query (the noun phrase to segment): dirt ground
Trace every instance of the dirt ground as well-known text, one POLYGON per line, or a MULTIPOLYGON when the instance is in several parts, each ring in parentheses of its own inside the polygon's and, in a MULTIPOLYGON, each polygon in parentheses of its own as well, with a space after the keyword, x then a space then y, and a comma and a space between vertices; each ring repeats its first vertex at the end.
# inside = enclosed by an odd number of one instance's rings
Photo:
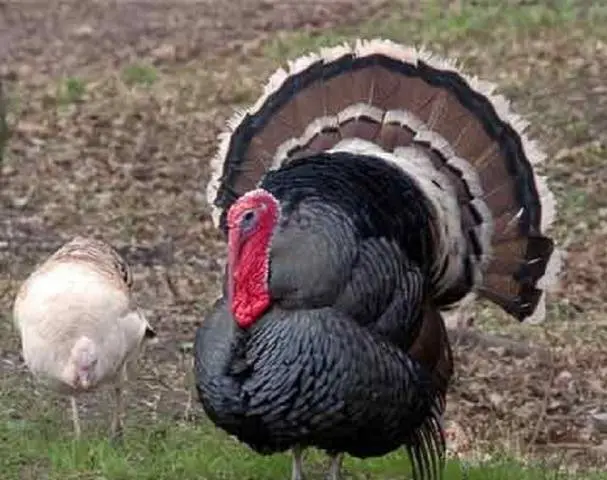
MULTIPOLYGON (((379 18, 391 8, 389 2, 240 0, 223 4, 212 0, 158 6, 161 2, 49 2, 0 2, 0 73, 8 85, 12 134, 0 176, 0 292, 7 322, 0 323, 0 386, 24 404, 34 405, 46 395, 35 388, 25 373, 9 313, 16 288, 36 264, 74 234, 98 235, 118 246, 134 267, 136 296, 158 331, 160 340, 142 359, 142 372, 130 391, 130 403, 143 415, 167 414, 187 419, 201 415, 197 403, 189 398, 189 352, 195 328, 218 291, 225 245, 212 226, 204 196, 209 161, 216 147, 216 136, 234 106, 254 99, 276 62, 264 57, 264 41, 295 30, 314 32, 354 26, 370 17, 379 18)), ((540 327, 519 326, 486 308, 478 328, 529 341, 531 354, 515 355, 505 348, 463 344, 456 346, 457 373, 449 401, 448 418, 463 431, 471 449, 484 451, 502 447, 586 466, 604 462, 607 445, 592 423, 593 413, 603 411, 607 386, 606 314, 607 294, 602 286, 607 270, 607 169, 602 162, 607 152, 607 87, 603 79, 607 61, 607 39, 585 37, 583 31, 560 32, 552 28, 542 38, 488 47, 463 39, 461 46, 472 71, 500 83, 522 113, 528 113, 549 154, 548 172, 562 210, 555 233, 569 251, 561 288, 551 296, 550 320, 540 327)), ((85 402, 92 415, 99 411, 97 396, 85 402)))

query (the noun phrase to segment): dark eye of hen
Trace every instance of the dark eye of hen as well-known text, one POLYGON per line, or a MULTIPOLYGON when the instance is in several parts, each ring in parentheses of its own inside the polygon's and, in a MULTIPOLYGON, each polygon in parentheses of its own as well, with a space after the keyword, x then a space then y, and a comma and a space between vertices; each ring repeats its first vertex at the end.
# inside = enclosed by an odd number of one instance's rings
POLYGON ((256 226, 257 220, 257 214, 256 210, 249 210, 241 216, 240 227, 243 232, 249 232, 256 226))
POLYGON ((130 288, 132 285, 132 278, 130 274, 130 270, 129 268, 126 264, 119 260, 118 265, 118 269, 124 283, 130 288))

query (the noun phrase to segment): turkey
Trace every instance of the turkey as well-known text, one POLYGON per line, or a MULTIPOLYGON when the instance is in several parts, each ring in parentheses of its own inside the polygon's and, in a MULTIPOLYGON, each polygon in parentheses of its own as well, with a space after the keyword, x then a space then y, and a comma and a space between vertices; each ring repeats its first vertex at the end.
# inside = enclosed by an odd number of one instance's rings
POLYGON ((18 291, 13 308, 13 317, 21 338, 24 361, 34 376, 59 392, 70 395, 75 436, 80 437, 81 433, 76 396, 109 383, 114 385, 115 403, 111 428, 112 438, 120 438, 122 431, 122 392, 129 364, 135 361, 144 341, 156 337, 155 332, 131 298, 132 275, 129 266, 113 247, 103 241, 79 236, 72 239, 55 252, 28 277, 18 291))
POLYGON ((490 300, 519 320, 542 321, 545 289, 557 275, 559 257, 552 240, 544 234, 555 213, 553 197, 533 166, 542 160, 540 150, 524 136, 525 122, 510 113, 506 99, 492 94, 493 86, 462 74, 453 64, 418 50, 382 40, 355 42, 298 58, 272 76, 257 104, 231 119, 228 132, 222 134, 207 192, 215 223, 227 236, 227 261, 223 293, 195 333, 195 371, 198 397, 211 421, 261 454, 292 450, 293 458, 292 479, 303 479, 302 452, 313 445, 331 455, 329 478, 338 480, 344 453, 359 457, 381 456, 402 446, 408 451, 415 479, 441 479, 445 449, 442 416, 453 363, 443 313, 479 296, 490 300))

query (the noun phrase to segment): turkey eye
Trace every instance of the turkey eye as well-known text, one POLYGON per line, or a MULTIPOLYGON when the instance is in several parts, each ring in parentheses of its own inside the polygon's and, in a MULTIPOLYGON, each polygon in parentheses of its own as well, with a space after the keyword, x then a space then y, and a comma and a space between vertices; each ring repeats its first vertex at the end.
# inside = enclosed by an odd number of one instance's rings
POLYGON ((241 229, 246 232, 251 230, 256 224, 257 220, 257 215, 255 210, 249 210, 242 216, 240 224, 241 229))

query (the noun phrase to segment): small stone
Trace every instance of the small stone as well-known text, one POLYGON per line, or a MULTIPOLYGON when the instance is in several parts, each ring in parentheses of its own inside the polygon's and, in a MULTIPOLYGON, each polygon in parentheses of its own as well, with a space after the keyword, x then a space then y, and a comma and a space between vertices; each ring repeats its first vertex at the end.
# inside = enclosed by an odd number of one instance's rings
POLYGON ((500 406, 503 402, 503 397, 500 395, 496 393, 492 393, 489 395, 489 399, 494 408, 499 408, 500 406))
POLYGON ((152 56, 155 60, 164 61, 170 61, 176 59, 176 49, 175 45, 169 44, 164 44, 151 51, 152 56))
POLYGON ((91 36, 93 34, 94 30, 92 26, 87 24, 82 24, 74 29, 73 32, 74 35, 79 38, 91 36))

